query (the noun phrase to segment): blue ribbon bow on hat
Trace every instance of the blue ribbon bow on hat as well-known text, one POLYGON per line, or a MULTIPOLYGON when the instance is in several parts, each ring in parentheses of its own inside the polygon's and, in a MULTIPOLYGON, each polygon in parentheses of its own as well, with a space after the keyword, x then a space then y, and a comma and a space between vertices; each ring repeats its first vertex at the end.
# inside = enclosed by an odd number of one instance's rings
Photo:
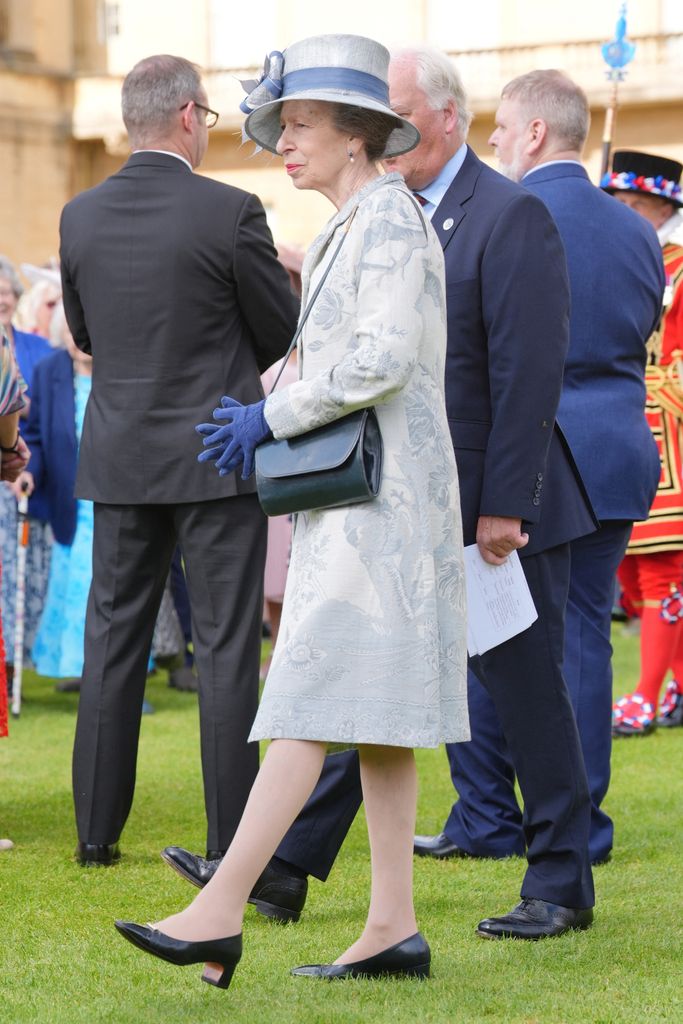
POLYGON ((239 83, 248 95, 240 104, 240 108, 243 113, 248 114, 253 110, 265 103, 278 99, 282 93, 283 81, 284 55, 279 51, 272 51, 265 59, 263 73, 259 79, 243 80, 239 83))

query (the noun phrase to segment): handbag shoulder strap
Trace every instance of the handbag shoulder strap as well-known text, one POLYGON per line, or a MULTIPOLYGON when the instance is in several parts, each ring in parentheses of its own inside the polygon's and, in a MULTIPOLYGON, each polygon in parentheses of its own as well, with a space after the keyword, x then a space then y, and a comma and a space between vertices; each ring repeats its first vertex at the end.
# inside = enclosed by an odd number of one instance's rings
POLYGON ((345 225, 342 237, 311 297, 301 317, 296 331, 288 350, 283 359, 275 380, 269 392, 269 395, 273 393, 283 372, 290 355, 295 347, 317 297, 321 290, 328 274, 345 240, 352 222, 357 211, 357 207, 355 207, 345 225))
POLYGON ((426 224, 426 217, 422 208, 422 207, 415 197, 413 192, 406 190, 399 190, 404 194, 408 195, 416 209, 426 238, 428 238, 428 230, 426 224))

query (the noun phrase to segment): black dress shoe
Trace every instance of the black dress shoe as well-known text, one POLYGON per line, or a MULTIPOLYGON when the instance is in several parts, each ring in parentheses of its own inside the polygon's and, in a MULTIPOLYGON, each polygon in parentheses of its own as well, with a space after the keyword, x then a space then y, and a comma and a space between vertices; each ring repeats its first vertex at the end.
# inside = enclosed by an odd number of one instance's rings
POLYGON ((443 832, 435 836, 419 835, 414 836, 414 854, 420 856, 431 857, 435 859, 443 860, 455 857, 464 857, 471 856, 454 844, 443 832))
POLYGON ((81 677, 75 678, 65 679, 55 684, 55 691, 66 693, 79 693, 81 689, 81 677))
POLYGON ((137 947, 159 958, 178 966, 185 966, 205 962, 205 969, 201 980, 224 989, 228 988, 236 966, 242 955, 242 933, 227 938, 194 942, 175 939, 152 927, 117 920, 114 925, 122 936, 137 947))
POLYGON ((307 976, 327 979, 366 978, 373 978, 391 976, 427 978, 430 972, 430 948, 422 934, 418 932, 372 957, 352 963, 310 965, 293 968, 290 973, 296 976, 307 976))
POLYGON ((586 930, 593 922, 593 908, 572 909, 534 898, 523 898, 521 902, 507 915, 485 919, 478 924, 477 935, 486 938, 514 938, 532 940, 562 935, 569 930, 586 930))
POLYGON ((92 844, 79 842, 75 851, 75 856, 81 866, 87 867, 100 866, 110 866, 120 859, 120 852, 118 843, 110 844, 92 844))
POLYGON ((192 667, 184 665, 169 671, 168 686, 182 692, 198 692, 198 678, 196 673, 192 667))
MULTIPOLYGON (((269 863, 255 884, 248 900, 263 915, 280 922, 298 922, 306 900, 308 885, 308 879, 285 874, 276 870, 269 863)), ((213 876, 221 859, 207 859, 176 846, 164 848, 160 855, 176 872, 201 889, 213 876)))
POLYGON ((177 873, 197 887, 202 888, 210 881, 220 863, 220 858, 206 858, 194 854, 183 848, 175 846, 166 847, 161 853, 161 856, 177 873))

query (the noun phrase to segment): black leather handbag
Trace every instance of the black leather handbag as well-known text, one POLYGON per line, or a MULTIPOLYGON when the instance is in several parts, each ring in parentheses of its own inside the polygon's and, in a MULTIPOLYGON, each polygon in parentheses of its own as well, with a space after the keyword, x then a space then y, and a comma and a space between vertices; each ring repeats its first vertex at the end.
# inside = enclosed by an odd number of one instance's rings
MULTIPOLYGON (((255 468, 257 492, 263 511, 270 516, 339 506, 368 501, 376 496, 380 488, 383 448, 377 416, 373 408, 364 408, 327 424, 292 438, 267 441, 255 449, 255 468)), ((344 234, 301 318, 295 335, 270 393, 274 390, 288 358, 295 345, 327 275, 343 244, 354 215, 347 222, 344 234)))
POLYGON ((374 408, 364 408, 316 429, 288 439, 267 441, 256 449, 256 482, 259 500, 265 513, 270 516, 345 505, 371 500, 379 492, 382 464, 382 438, 374 408))

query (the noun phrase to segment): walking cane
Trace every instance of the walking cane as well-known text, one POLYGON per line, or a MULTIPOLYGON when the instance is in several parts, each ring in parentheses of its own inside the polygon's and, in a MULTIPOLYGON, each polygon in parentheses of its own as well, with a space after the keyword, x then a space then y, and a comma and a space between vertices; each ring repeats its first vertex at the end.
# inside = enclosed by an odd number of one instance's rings
POLYGON ((28 484, 24 482, 21 487, 22 493, 18 500, 17 515, 17 568, 14 648, 14 669, 13 692, 11 711, 12 716, 16 718, 20 716, 25 622, 25 590, 26 560, 29 537, 28 504, 28 484))

